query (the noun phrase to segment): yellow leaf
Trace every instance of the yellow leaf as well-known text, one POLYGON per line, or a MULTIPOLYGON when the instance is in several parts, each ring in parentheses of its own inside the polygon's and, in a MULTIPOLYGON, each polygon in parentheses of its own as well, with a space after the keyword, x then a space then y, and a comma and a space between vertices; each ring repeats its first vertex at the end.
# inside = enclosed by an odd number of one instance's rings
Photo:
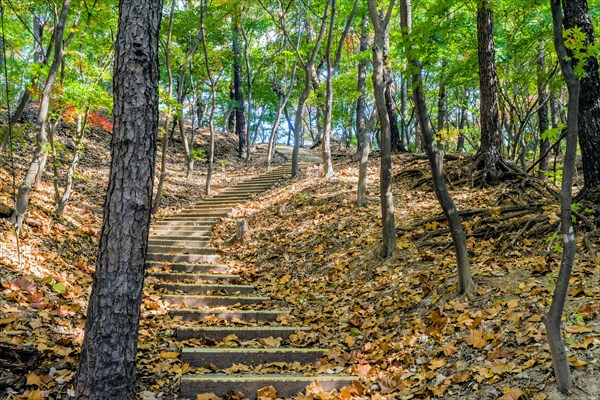
POLYGON ((277 397, 277 392, 273 386, 269 386, 258 390, 257 392, 257 396, 258 400, 275 400, 277 397))
POLYGON ((43 382, 42 382, 40 377, 34 372, 29 372, 31 373, 27 374, 27 380, 26 385, 34 385, 40 387, 44 386, 43 382))
POLYGON ((478 329, 473 329, 475 330, 470 330, 470 333, 468 338, 467 339, 467 343, 473 346, 474 347, 481 349, 487 345, 487 341, 483 338, 483 331, 478 329))
POLYGON ((504 395, 497 400, 518 400, 524 393, 523 391, 518 388, 512 388, 504 391, 504 395))
POLYGON ((442 358, 436 358, 438 359, 434 359, 429 363, 429 367, 431 370, 435 370, 446 365, 447 363, 446 359, 442 358))
POLYGON ((222 398, 213 393, 205 393, 201 394, 198 394, 196 400, 221 400, 222 398))
POLYGON ((161 357, 167 359, 177 359, 179 356, 179 352, 172 352, 162 351, 160 354, 161 357))
POLYGON ((594 328, 590 326, 580 325, 570 325, 565 327, 565 331, 569 333, 584 333, 591 332, 595 329, 594 328))
POLYGON ((356 341, 356 339, 354 337, 350 336, 346 336, 344 339, 344 343, 349 347, 353 347, 355 345, 356 341))

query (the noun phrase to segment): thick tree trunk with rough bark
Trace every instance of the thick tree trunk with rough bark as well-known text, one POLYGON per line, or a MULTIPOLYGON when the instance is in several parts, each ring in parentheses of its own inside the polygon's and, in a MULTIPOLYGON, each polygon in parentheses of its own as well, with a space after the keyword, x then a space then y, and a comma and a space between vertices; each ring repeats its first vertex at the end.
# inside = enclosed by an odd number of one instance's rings
POLYGON ((385 98, 385 69, 386 61, 384 57, 385 51, 385 35, 395 1, 391 0, 384 18, 380 18, 375 0, 368 0, 369 11, 375 30, 373 50, 373 73, 372 77, 374 88, 374 96, 381 129, 379 145, 381 150, 380 185, 383 242, 382 257, 387 258, 394 254, 396 247, 396 239, 392 182, 391 132, 389 116, 385 98))
POLYGON ((162 0, 121 0, 119 6, 119 21, 115 52, 114 83, 114 131, 111 146, 111 165, 106 199, 104 207, 104 218, 95 273, 87 313, 84 338, 76 382, 76 399, 81 400, 136 399, 135 371, 139 320, 150 219, 158 118, 158 34, 162 12, 162 0))
POLYGON ((496 71, 493 26, 492 0, 479 0, 477 18, 478 48, 480 87, 480 113, 481 141, 477 156, 476 169, 483 172, 482 183, 493 185, 498 184, 503 170, 502 140, 499 122, 498 100, 497 87, 498 81, 496 71))
POLYGON ((235 133, 238 138, 238 144, 239 156, 243 158, 246 147, 246 139, 245 106, 243 88, 243 81, 240 38, 241 34, 240 18, 237 14, 233 20, 233 35, 232 39, 233 45, 233 86, 235 105, 235 133))
MULTIPOLYGON (((594 57, 589 57, 584 69, 586 74, 580 81, 581 88, 580 92, 578 121, 579 135, 579 143, 583 164, 584 186, 578 197, 582 199, 592 201, 600 208, 600 158, 598 154, 600 147, 600 84, 599 61, 594 57)), ((563 0, 564 18, 563 22, 564 28, 568 29, 579 26, 587 36, 586 45, 594 44, 594 29, 591 19, 587 0, 563 0)))

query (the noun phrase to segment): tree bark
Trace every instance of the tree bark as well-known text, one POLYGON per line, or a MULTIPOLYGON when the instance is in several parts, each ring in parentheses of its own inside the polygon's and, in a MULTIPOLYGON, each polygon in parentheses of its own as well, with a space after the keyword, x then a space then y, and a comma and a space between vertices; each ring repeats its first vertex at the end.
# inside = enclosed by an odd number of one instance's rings
POLYGON ((387 11, 384 17, 380 19, 376 0, 368 0, 368 5, 371 18, 375 31, 373 50, 373 70, 372 77, 374 88, 374 94, 377 111, 379 117, 381 130, 379 143, 381 151, 380 182, 383 244, 382 249, 382 256, 387 259, 394 254, 396 247, 396 239, 392 185, 391 129, 388 111, 385 99, 386 82, 385 77, 385 68, 387 61, 384 56, 385 52, 385 32, 389 23, 395 0, 390 0, 387 11))
POLYGON ((569 94, 567 124, 567 146, 565 152, 563 174, 561 189, 561 224, 563 236, 563 249, 561 265, 550 307, 543 319, 546 328, 558 390, 564 394, 568 393, 573 381, 564 344, 561 333, 561 322, 569 287, 569 283, 576 253, 576 241, 571 214, 573 177, 576 159, 578 126, 578 120, 581 116, 579 109, 579 103, 581 99, 579 78, 574 74, 571 64, 567 60, 567 51, 563 42, 562 16, 560 0, 551 0, 553 21, 554 43, 563 75, 567 84, 569 94))
POLYGON ((158 123, 158 34, 162 12, 162 0, 121 0, 119 6, 119 21, 116 45, 113 87, 114 97, 114 131, 111 146, 111 165, 98 258, 87 313, 84 338, 76 382, 76 399, 83 400, 136 399, 135 370, 140 309, 151 209, 158 123))
POLYGON ((502 150, 502 140, 499 121, 497 86, 498 82, 496 71, 493 29, 493 21, 492 0, 479 0, 477 18, 478 48, 480 87, 480 107, 481 143, 477 155, 476 169, 483 171, 483 184, 495 185, 499 183, 502 170, 503 155, 502 150))
MULTIPOLYGON (((592 201, 600 209, 600 158, 597 151, 600 147, 600 85, 599 62, 596 57, 590 55, 584 68, 585 74, 580 81, 581 88, 580 92, 578 117, 579 141, 583 165, 584 187, 578 195, 579 199, 592 201)), ((586 36, 585 46, 594 45, 594 29, 590 15, 587 0, 563 0, 564 18, 563 22, 565 30, 575 27, 580 27, 586 36)))

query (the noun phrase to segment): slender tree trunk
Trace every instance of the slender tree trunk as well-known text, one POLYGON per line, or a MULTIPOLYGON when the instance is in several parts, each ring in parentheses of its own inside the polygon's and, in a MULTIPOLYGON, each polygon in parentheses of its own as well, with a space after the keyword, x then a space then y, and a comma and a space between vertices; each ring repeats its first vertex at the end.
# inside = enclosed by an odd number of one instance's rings
POLYGON ((580 95, 580 83, 578 78, 573 72, 570 62, 566 61, 567 57, 567 51, 563 42, 562 16, 560 0, 551 0, 553 20, 554 42, 559 61, 569 91, 567 130, 567 147, 565 153, 563 176, 561 190, 561 224, 563 236, 563 249, 561 265, 550 308, 543 320, 546 327, 557 385, 560 392, 567 394, 572 384, 572 377, 564 344, 561 333, 561 322, 569 286, 576 250, 576 240, 571 215, 573 176, 577 147, 578 121, 580 95))
MULTIPOLYGON (((419 60, 411 56, 409 50, 408 62, 416 71, 412 78, 413 86, 413 94, 416 111, 432 172, 434 191, 446 218, 449 226, 457 257, 458 277, 458 293, 463 294, 470 294, 473 289, 473 282, 470 270, 470 264, 464 231, 458 211, 446 187, 443 169, 443 153, 438 147, 434 139, 433 130, 427 110, 422 78, 422 66, 419 60)), ((401 0, 401 6, 403 29, 404 35, 409 35, 410 31, 408 22, 411 18, 411 0, 401 0)))
POLYGON ((87 108, 83 115, 79 114, 77 122, 77 128, 74 146, 73 157, 67 172, 65 187, 62 194, 57 199, 55 213, 59 218, 63 216, 67 204, 70 198, 74 181, 74 177, 75 171, 79 163, 83 147, 83 143, 89 112, 89 108, 87 108))
MULTIPOLYGON (((290 81, 290 85, 287 94, 284 94, 280 89, 278 92, 279 102, 278 107, 276 113, 276 117, 271 130, 269 137, 267 156, 267 170, 271 171, 275 149, 276 138, 280 123, 283 110, 286 109, 286 118, 287 116, 287 104, 290 98, 293 91, 293 87, 295 83, 297 68, 297 63, 295 63, 293 69, 290 81)), ((290 131, 294 129, 291 127, 290 131)))
POLYGON ((382 256, 388 258, 394 254, 396 247, 396 239, 392 185, 391 129, 388 111, 385 99, 386 82, 385 77, 385 66, 387 62, 385 58, 385 35, 395 0, 390 0, 389 6, 385 16, 380 19, 375 0, 368 0, 368 7, 375 30, 373 53, 373 73, 372 77, 374 88, 374 96, 381 129, 380 140, 381 157, 380 178, 380 187, 383 241, 382 256))
POLYGON ((235 128, 235 132, 238 139, 238 144, 239 158, 244 157, 244 152, 246 148, 246 135, 245 112, 244 94, 242 88, 243 84, 242 79, 243 81, 241 58, 241 48, 240 44, 241 28, 240 15, 236 14, 233 20, 233 77, 235 108, 235 117, 236 121, 235 128))
POLYGON ((333 163, 331 153, 331 144, 332 124, 331 124, 333 100, 333 93, 332 82, 335 72, 332 64, 331 53, 333 37, 333 32, 335 25, 335 20, 337 9, 337 0, 331 0, 331 10, 328 36, 325 53, 326 73, 326 92, 325 99, 324 122, 324 127, 322 141, 323 175, 324 177, 328 178, 334 175, 333 163))
MULTIPOLYGON (((366 193, 367 171, 370 146, 367 130, 366 121, 366 84, 367 66, 368 62, 366 58, 362 58, 358 67, 358 86, 359 96, 356 103, 356 125, 358 149, 359 161, 359 175, 357 193, 357 207, 365 207, 367 202, 366 193)), ((365 11, 362 18, 360 44, 359 51, 362 53, 368 50, 369 45, 368 34, 369 29, 368 18, 368 12, 365 11)))
POLYGON ((206 40, 205 25, 205 18, 206 14, 207 0, 201 0, 201 22, 200 26, 201 32, 204 61, 205 66, 209 80, 211 89, 211 107, 209 117, 209 124, 210 142, 208 158, 208 167, 205 188, 206 196, 211 196, 211 181, 213 173, 214 158, 215 146, 214 117, 216 106, 216 83, 211 72, 208 52, 206 40))
POLYGON ((468 122, 468 114, 467 116, 468 106, 469 92, 466 88, 463 93, 464 93, 464 98, 460 100, 459 134, 456 151, 461 153, 464 149, 465 137, 463 133, 463 129, 464 129, 468 122))
POLYGON ((538 177, 545 180, 548 169, 548 156, 547 154, 550 148, 550 139, 543 137, 544 133, 549 129, 549 121, 548 110, 547 91, 545 85, 544 72, 545 74, 545 53, 543 45, 541 43, 537 58, 538 66, 538 97, 542 103, 539 106, 537 113, 540 138, 540 154, 543 157, 540 159, 538 177))
POLYGON ((289 115, 288 109, 286 104, 286 106, 284 106, 284 115, 286 119, 288 126, 288 132, 286 144, 289 147, 291 145, 291 141, 292 135, 295 131, 295 128, 291 119, 289 115))
MULTIPOLYGON (((153 204, 152 213, 155 214, 160 207, 162 192, 167 173, 166 171, 167 157, 167 152, 169 143, 168 136, 169 123, 171 112, 171 107, 169 104, 164 123, 164 130, 162 139, 161 154, 161 166, 158 184, 153 204)), ((173 86, 173 76, 170 61, 170 46, 172 35, 174 12, 176 0, 171 0, 171 6, 169 14, 169 24, 165 47, 165 62, 168 80, 168 87, 167 91, 169 98, 172 96, 173 86)))
POLYGON ((322 41, 327 23, 327 19, 330 5, 332 0, 328 0, 327 4, 324 11, 318 36, 309 59, 304 65, 305 77, 305 82, 303 91, 300 96, 296 113, 294 125, 294 145, 292 155, 292 169, 291 176, 294 177, 298 175, 299 171, 299 152, 301 143, 302 121, 302 114, 305 103, 310 93, 311 87, 311 82, 314 72, 315 74, 314 66, 322 41))
MULTIPOLYGON (((385 101, 390 123, 391 141, 391 149, 393 153, 405 152, 404 146, 398 125, 398 120, 396 100, 396 86, 392 69, 390 63, 386 61, 384 68, 385 92, 385 101)), ((384 60, 389 60, 389 31, 387 27, 385 31, 384 56, 384 60)))
POLYGON ((497 87, 498 81, 496 72, 493 27, 493 21, 492 0, 479 0, 477 17, 478 51, 480 74, 480 94, 481 144, 477 156, 477 169, 483 172, 483 183, 496 186, 500 181, 500 177, 503 171, 501 163, 503 159, 502 150, 502 140, 499 122, 497 87))
MULTIPOLYGON (((592 201, 600 209, 600 157, 598 157, 598 149, 600 149, 600 78, 598 58, 592 55, 588 59, 584 68, 585 74, 581 79, 578 122, 579 130, 579 144, 583 165, 584 187, 578 196, 580 199, 592 201)), ((592 45, 594 41, 594 27, 591 19, 587 0, 563 0, 562 4, 564 11, 564 29, 570 29, 578 26, 586 36, 585 45, 592 45)))
POLYGON ((61 62, 64 55, 63 40, 63 36, 70 6, 72 0, 64 0, 62 6, 56 25, 54 35, 55 42, 54 47, 54 59, 50 67, 46 80, 38 113, 37 121, 38 129, 36 137, 36 146, 34 156, 23 181, 19 187, 17 199, 14 211, 11 220, 19 227, 20 227, 26 215, 28 207, 30 194, 34 185, 42 176, 46 163, 48 152, 48 139, 46 129, 46 122, 51 100, 53 89, 61 62))
POLYGON ((158 34, 162 9, 162 0, 121 0, 119 7, 119 24, 115 51, 114 88, 114 130, 111 148, 112 159, 104 211, 104 219, 91 294, 88 306, 84 338, 75 388, 77 400, 136 399, 135 371, 138 331, 150 219, 158 124, 158 34))

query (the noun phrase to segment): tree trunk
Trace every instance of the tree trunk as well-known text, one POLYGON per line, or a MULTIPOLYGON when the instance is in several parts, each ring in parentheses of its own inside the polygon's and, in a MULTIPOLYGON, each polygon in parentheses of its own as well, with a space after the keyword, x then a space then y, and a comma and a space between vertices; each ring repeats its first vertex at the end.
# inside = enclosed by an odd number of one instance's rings
MULTIPOLYGON (((396 87, 392 70, 390 64, 386 62, 384 69, 385 93, 385 102, 390 123, 391 141, 391 151, 395 153, 404 152, 405 150, 398 125, 398 120, 396 100, 396 87)), ((389 31, 387 26, 385 32, 384 52, 383 56, 385 60, 389 60, 389 31)))
POLYGON ((331 53, 333 37, 333 32, 335 25, 335 20, 337 8, 337 0, 331 0, 331 11, 328 36, 325 53, 326 73, 326 90, 325 99, 324 122, 324 126, 322 140, 323 176, 326 178, 333 177, 334 173, 333 164, 331 153, 331 144, 332 124, 331 124, 333 100, 333 93, 332 82, 335 72, 332 64, 331 53))
POLYGON ((467 116, 468 106, 469 92, 466 88, 464 91, 464 98, 460 100, 459 134, 457 142, 457 146, 456 151, 461 153, 464 149, 465 136, 462 131, 468 122, 468 114, 467 116))
POLYGON ((48 152, 47 148, 48 144, 48 139, 46 131, 46 121, 49 110, 53 89, 62 60, 64 56, 63 40, 63 36, 70 6, 72 0, 64 0, 58 20, 56 24, 54 35, 55 42, 54 47, 54 58, 49 70, 46 80, 38 113, 37 121, 38 129, 36 137, 36 146, 34 156, 26 174, 25 178, 19 187, 15 208, 11 220, 19 227, 20 227, 26 215, 31 191, 34 185, 42 176, 46 163, 48 152))
MULTIPOLYGON (((600 147, 600 78, 598 57, 590 56, 584 68, 585 73, 580 82, 581 86, 578 111, 579 143, 583 164, 584 186, 578 197, 583 200, 588 200, 593 202, 600 208, 600 158, 597 151, 600 147)), ((594 29, 586 0, 562 0, 564 11, 564 29, 570 29, 577 26, 586 34, 585 45, 592 45, 594 41, 594 29)))
POLYGON ((381 158, 380 175, 380 187, 383 241, 382 256, 387 259, 394 254, 396 247, 396 239, 392 185, 391 129, 388 111, 385 98, 386 85, 385 78, 385 69, 386 61, 384 57, 385 51, 385 35, 395 0, 390 0, 389 6, 385 16, 380 19, 375 0, 368 0, 368 7, 375 30, 373 53, 373 72, 372 77, 374 88, 374 94, 376 106, 379 117, 381 130, 380 139, 381 158))
MULTIPOLYGON (((169 105, 164 123, 164 131, 162 139, 161 154, 161 166, 158 184, 153 204, 152 213, 155 214, 160 207, 162 192, 167 173, 166 174, 167 153, 169 142, 168 135, 169 123, 171 112, 171 106, 169 105)), ((170 99, 172 95, 173 85, 173 79, 172 70, 170 64, 170 46, 172 35, 174 12, 176 0, 171 0, 171 6, 169 14, 169 24, 165 47, 165 62, 168 80, 168 87, 167 92, 170 99)))
MULTIPOLYGON (((358 149, 357 153, 360 157, 359 174, 357 194, 357 207, 365 207, 367 202, 366 193, 366 187, 368 160, 370 147, 366 123, 366 84, 367 66, 368 62, 366 58, 362 58, 358 67, 358 81, 357 83, 359 94, 356 104, 356 125, 358 149)), ((360 46, 359 51, 362 53, 368 50, 369 44, 368 36, 369 30, 368 15, 365 11, 362 18, 361 29, 360 46)))
MULTIPOLYGON (((412 57, 409 48, 408 62, 416 71, 412 78, 413 86, 413 95, 416 111, 432 173, 434 191, 441 207, 448 222, 457 258, 458 280, 458 293, 463 294, 470 294, 473 289, 473 282, 470 270, 470 264, 464 231, 458 211, 446 187, 443 169, 443 152, 439 150, 434 139, 433 130, 427 110, 422 79, 422 66, 419 60, 412 57)), ((402 0, 400 10, 407 16, 402 18, 403 35, 407 35, 411 33, 408 22, 411 18, 411 0, 402 0)))
POLYGON ((111 146, 111 164, 102 231, 91 294, 88 306, 84 337, 76 383, 76 399, 81 400, 136 399, 135 371, 139 320, 150 219, 158 118, 158 34, 162 9, 162 0, 121 0, 119 6, 119 23, 115 50, 114 87, 114 131, 111 146))
POLYGON ((547 154, 550 148, 550 139, 543 137, 544 133, 549 129, 549 119, 548 110, 547 91, 545 85, 544 72, 545 74, 545 53, 543 45, 541 43, 537 59, 538 67, 538 97, 540 101, 539 107, 537 113, 540 138, 540 155, 542 156, 539 163, 538 178, 545 180, 546 178, 546 173, 548 170, 548 156, 547 154))
POLYGON ((240 39, 241 33, 240 18, 239 14, 236 14, 233 20, 233 35, 232 39, 233 47, 233 77, 235 108, 235 132, 238 139, 238 144, 239 158, 243 157, 246 146, 246 140, 245 107, 244 101, 242 68, 240 39))
POLYGON ((200 24, 204 61, 205 66, 209 80, 211 89, 211 105, 209 117, 209 125, 210 141, 208 159, 208 167, 205 188, 206 196, 211 196, 211 182, 213 171, 215 144, 214 121, 214 117, 216 106, 216 83, 211 72, 205 32, 205 18, 206 14, 207 0, 201 0, 201 24, 200 24))
POLYGON ((581 116, 578 104, 581 98, 579 78, 573 73, 572 65, 567 60, 567 51, 563 42, 562 16, 560 0, 551 0, 553 20, 554 43, 563 75, 567 84, 569 96, 568 105, 567 130, 567 147, 565 153, 561 193, 561 224, 564 244, 560 269, 549 310, 543 319, 547 332, 558 390, 564 394, 568 393, 573 381, 564 344, 561 333, 561 322, 569 286, 576 250, 576 241, 571 214, 573 175, 575 166, 577 146, 578 120, 581 116))
POLYGON ((478 47, 480 86, 480 107, 481 143, 478 151, 476 168, 484 173, 482 178, 483 184, 495 185, 499 183, 502 170, 501 162, 503 161, 502 148, 502 140, 499 122, 497 86, 498 81, 496 72, 493 27, 493 21, 492 0, 479 0, 477 18, 478 47))
POLYGON ((294 177, 298 175, 299 171, 299 151, 301 143, 302 121, 302 116, 304 105, 310 93, 311 87, 311 82, 314 72, 314 66, 322 41, 327 23, 327 17, 332 0, 328 0, 321 23, 320 30, 309 59, 304 65, 305 77, 305 82, 303 91, 300 96, 296 113, 294 125, 294 145, 292 155, 292 167, 291 176, 294 177))

